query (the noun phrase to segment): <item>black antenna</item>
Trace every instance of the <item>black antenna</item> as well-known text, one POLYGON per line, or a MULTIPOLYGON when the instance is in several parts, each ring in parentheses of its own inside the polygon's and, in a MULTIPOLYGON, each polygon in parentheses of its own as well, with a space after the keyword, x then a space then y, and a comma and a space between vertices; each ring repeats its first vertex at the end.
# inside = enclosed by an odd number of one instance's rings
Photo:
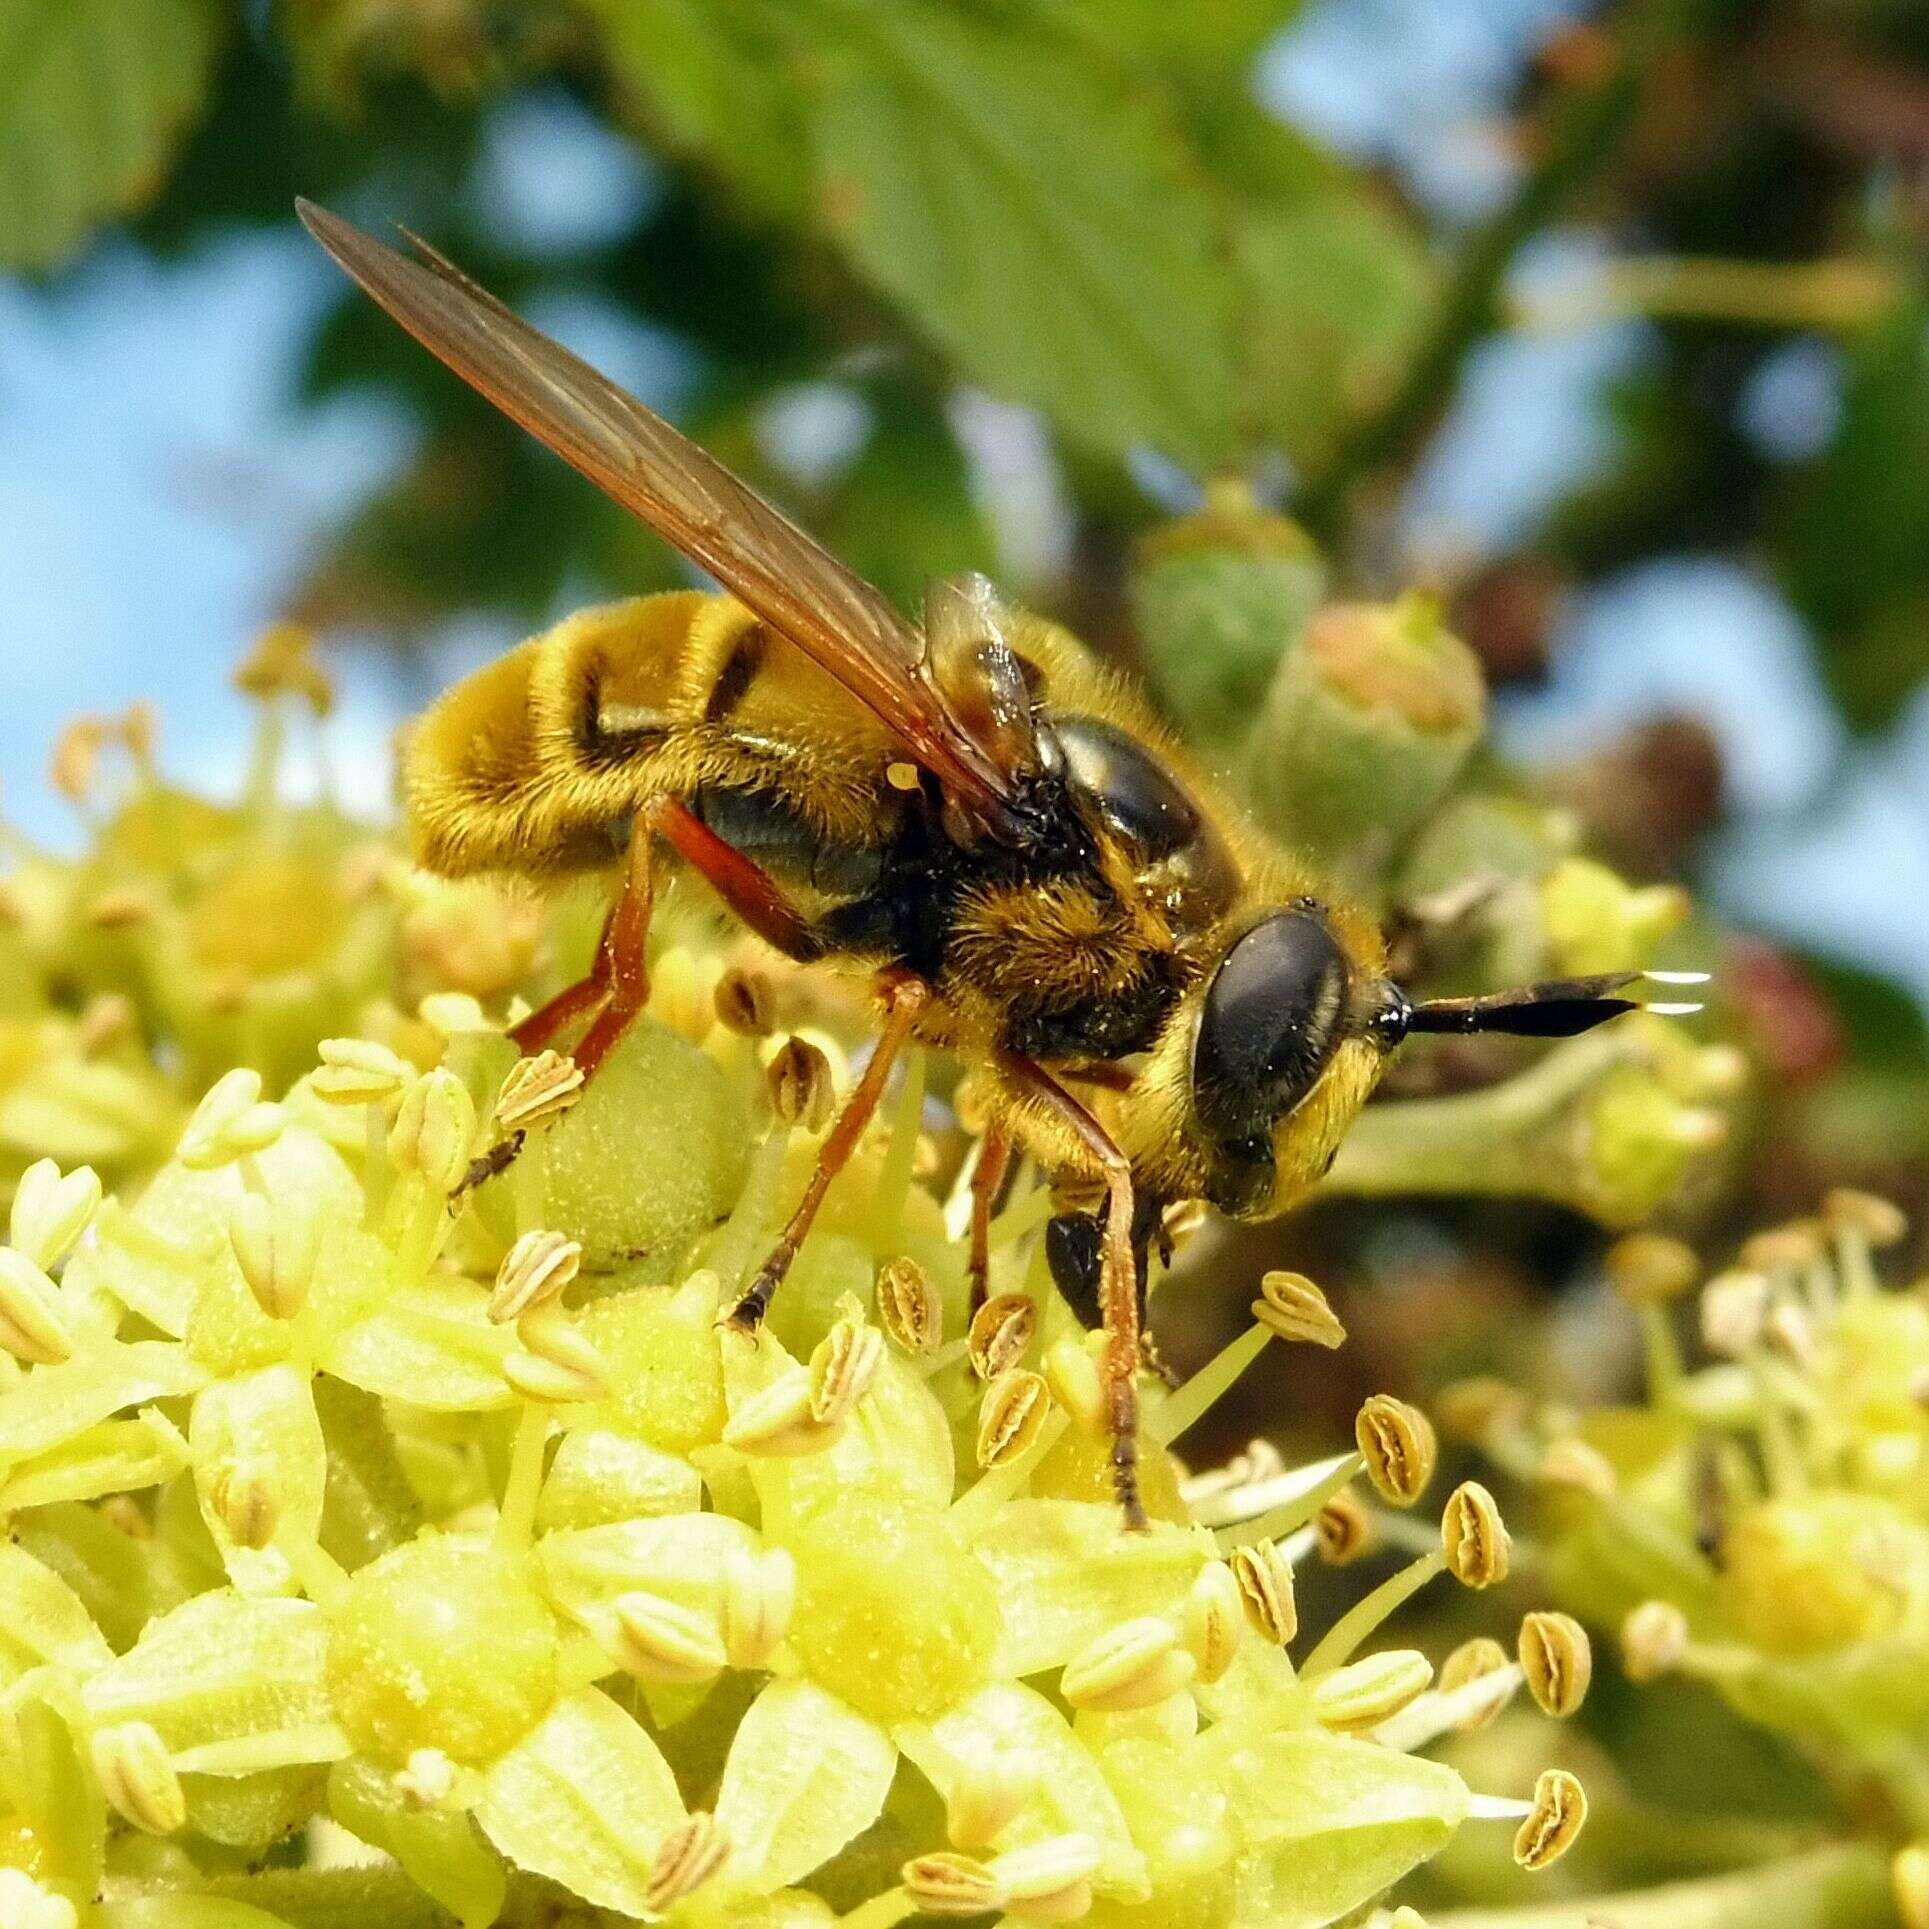
POLYGON ((1641 982, 1675 986, 1701 985, 1709 981, 1707 972, 1631 971, 1555 980, 1484 996, 1430 1000, 1414 1005, 1406 1015, 1405 1031, 1444 1034, 1500 1033, 1533 1037, 1571 1037, 1631 1011, 1646 1010, 1662 1016, 1689 1016, 1703 1009, 1701 1002, 1652 1002, 1620 995, 1641 982))

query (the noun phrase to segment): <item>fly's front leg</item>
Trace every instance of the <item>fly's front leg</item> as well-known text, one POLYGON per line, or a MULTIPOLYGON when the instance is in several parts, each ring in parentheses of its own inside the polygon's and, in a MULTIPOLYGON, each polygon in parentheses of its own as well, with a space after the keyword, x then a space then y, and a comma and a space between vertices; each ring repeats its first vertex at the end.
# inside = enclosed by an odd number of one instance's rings
POLYGON ((1100 1238, 1100 1309, 1107 1342, 1103 1367, 1115 1489, 1128 1531, 1142 1531, 1149 1525, 1138 1486, 1139 1406, 1136 1377, 1141 1357, 1138 1270, 1133 1240, 1134 1198, 1130 1164, 1101 1123, 1039 1065, 1012 1052, 997 1053, 998 1066, 1015 1092, 1055 1117, 1071 1134, 1101 1172, 1108 1196, 1100 1238))
POLYGON ((1009 1132, 995 1121, 986 1127, 971 1178, 971 1205, 968 1271, 970 1286, 968 1317, 974 1317, 988 1297, 989 1227, 995 1202, 1009 1167, 1012 1144, 1009 1132))
POLYGON ((760 1324, 777 1289, 791 1265, 834 1178, 848 1160, 880 1102, 892 1068, 932 995, 923 980, 907 975, 894 975, 883 983, 886 1021, 868 1063, 821 1147, 805 1193, 754 1281, 727 1316, 731 1326, 753 1332, 760 1324))

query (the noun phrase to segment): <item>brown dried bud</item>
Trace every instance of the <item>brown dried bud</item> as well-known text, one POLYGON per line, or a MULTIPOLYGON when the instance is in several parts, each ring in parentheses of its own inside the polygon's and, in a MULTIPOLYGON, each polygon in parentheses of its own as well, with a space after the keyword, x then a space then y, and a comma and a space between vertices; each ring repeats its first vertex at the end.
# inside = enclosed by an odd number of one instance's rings
POLYGON ((1448 1571, 1464 1585, 1480 1590, 1505 1578, 1510 1567, 1511 1541, 1493 1497, 1480 1483, 1468 1481, 1455 1489, 1445 1508, 1442 1521, 1442 1540, 1448 1571))
POLYGON ((801 1037, 792 1036, 779 1048, 767 1066, 766 1077, 773 1110, 780 1122, 816 1133, 830 1118, 834 1097, 834 1080, 829 1060, 821 1049, 801 1037))
POLYGON ((1560 1719, 1571 1715, 1581 1707, 1591 1680, 1592 1664, 1591 1646, 1584 1628, 1570 1616, 1560 1612, 1536 1611, 1525 1616, 1518 1637, 1518 1657, 1528 1689, 1543 1712, 1560 1719))
POLYGON ((1687 1292, 1699 1277, 1699 1263, 1692 1249, 1679 1240, 1659 1234, 1637 1233, 1625 1236, 1608 1249, 1605 1259, 1606 1272, 1617 1293, 1632 1305, 1662 1304, 1687 1292))
POLYGON ((1346 1332, 1320 1288, 1302 1274, 1274 1269, 1262 1275, 1260 1296, 1250 1307, 1255 1320, 1277 1336, 1290 1342, 1308 1343, 1331 1349, 1341 1346, 1346 1332))
POLYGON ((698 1809, 672 1828, 662 1841, 653 1862, 645 1896, 646 1908, 652 1916, 661 1914, 714 1878, 724 1867, 731 1851, 728 1836, 712 1814, 698 1809))
POLYGON ((904 1352, 917 1356, 934 1351, 942 1342, 942 1304, 921 1265, 905 1255, 890 1260, 878 1273, 875 1292, 877 1318, 886 1335, 904 1352))
POLYGON ((1419 1409, 1388 1395, 1373 1395, 1363 1404, 1356 1418, 1356 1440, 1369 1477, 1378 1493, 1393 1506, 1409 1506, 1419 1499, 1431 1477, 1437 1460, 1437 1442, 1432 1425, 1419 1409))
POLYGON ((715 988, 713 1000, 717 1021, 735 1035, 756 1038, 769 1036, 774 1024, 774 992, 769 978, 760 972, 733 967, 724 971, 715 988))
POLYGON ((585 1085, 583 1070, 570 1058, 551 1050, 520 1059, 510 1069, 498 1091, 494 1114, 495 1127, 505 1133, 528 1129, 571 1108, 585 1085))
POLYGON ((1347 1566, 1362 1556, 1371 1544, 1372 1534, 1370 1518, 1364 1505, 1350 1490, 1341 1490, 1324 1503, 1315 1517, 1314 1525, 1320 1557, 1330 1566, 1347 1566))
POLYGON ((980 1379, 990 1381, 1021 1361, 1037 1328, 1037 1305, 1023 1294, 1003 1294, 988 1298, 971 1320, 967 1340, 967 1353, 972 1369, 980 1379))
POLYGON ((1685 1615, 1672 1603, 1652 1599, 1631 1610, 1622 1623, 1620 1638, 1624 1671, 1632 1681, 1647 1682, 1672 1671, 1681 1661, 1689 1646, 1690 1630, 1685 1615))
POLYGON ((1536 1782, 1533 1810, 1521 1824, 1513 1843, 1514 1861, 1525 1870, 1538 1871, 1551 1865, 1571 1847, 1585 1823, 1588 1808, 1585 1793, 1579 1781, 1565 1769, 1543 1770, 1536 1782))
POLYGON ((1020 1367, 1006 1370, 987 1385, 981 1400, 975 1454, 980 1468, 988 1469, 1006 1464, 1026 1451, 1035 1441, 1050 1411, 1050 1393, 1043 1376, 1020 1367))
MULTIPOLYGON (((1469 1639, 1451 1652, 1440 1668, 1437 1685, 1442 1694, 1450 1694, 1472 1682, 1509 1667, 1508 1657, 1500 1643, 1489 1637, 1481 1636, 1469 1639)), ((1488 1725, 1498 1716, 1505 1701, 1495 1700, 1455 1724, 1457 1732, 1473 1732, 1488 1725)))
POLYGON ((1276 1541, 1267 1540, 1240 1546, 1229 1557, 1229 1567, 1237 1583, 1247 1620, 1259 1635, 1274 1646, 1284 1646, 1294 1638, 1298 1628, 1295 1583, 1291 1565, 1276 1541))

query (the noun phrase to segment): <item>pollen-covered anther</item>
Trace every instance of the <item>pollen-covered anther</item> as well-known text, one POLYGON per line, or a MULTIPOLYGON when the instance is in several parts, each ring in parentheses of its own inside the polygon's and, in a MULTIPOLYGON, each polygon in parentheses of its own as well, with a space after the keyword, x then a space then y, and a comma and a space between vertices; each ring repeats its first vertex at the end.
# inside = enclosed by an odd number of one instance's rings
POLYGON ((27 1365, 59 1365, 74 1356, 74 1342, 58 1312, 58 1290, 51 1279, 23 1253, 10 1248, 0 1248, 0 1347, 27 1365))
POLYGON ((1092 1902, 1091 1882, 1102 1864, 1102 1850, 1094 1837, 1080 1832, 1069 1832, 1022 1845, 994 1858, 989 1868, 1005 1893, 1007 1915, 1022 1922, 1054 1923, 1075 1920, 1089 1912, 1092 1902))
POLYGON ((447 1802, 455 1792, 458 1774, 456 1764, 442 1748, 422 1747, 411 1751, 404 1766, 393 1778, 396 1789, 409 1808, 424 1811, 438 1808, 447 1802))
POLYGON ((504 1133, 527 1129, 560 1115, 575 1103, 584 1086, 584 1073, 572 1058, 548 1049, 516 1061, 504 1078, 497 1095, 493 1116, 496 1128, 504 1133))
POLYGON ((815 1391, 811 1369, 796 1364, 738 1405, 724 1429, 721 1443, 749 1457, 790 1457, 822 1451, 838 1437, 842 1425, 818 1420, 814 1411, 815 1391))
POLYGON ((775 994, 769 977, 761 972, 732 966, 723 972, 713 992, 713 1005, 717 1021, 728 1031, 739 1036, 758 1038, 768 1036, 774 1027, 775 994))
POLYGON ((1570 1616, 1560 1612, 1536 1611, 1524 1617, 1518 1636, 1518 1659, 1529 1691, 1543 1712, 1560 1719, 1573 1715, 1582 1705, 1592 1678, 1591 1644, 1584 1628, 1570 1616))
POLYGON ((786 1549, 771 1547, 757 1553, 739 1552, 727 1562, 720 1606, 720 1625, 725 1650, 730 1666, 743 1669, 763 1669, 788 1635, 796 1605, 797 1579, 796 1563, 786 1549))
POLYGON ((1295 1582, 1292 1566, 1277 1541, 1262 1540, 1236 1548, 1229 1558, 1229 1568, 1238 1590, 1245 1618, 1260 1637, 1275 1646, 1284 1646, 1295 1637, 1298 1627, 1295 1582))
POLYGON ((1273 1270, 1262 1275, 1259 1298, 1250 1305, 1253 1318, 1276 1336, 1289 1342, 1314 1344, 1331 1350, 1339 1347, 1345 1340, 1345 1329, 1319 1287, 1312 1280, 1296 1272, 1273 1270))
POLYGON ((1007 1464, 1022 1454, 1034 1443, 1050 1412, 1051 1394, 1044 1377, 1024 1368, 1009 1368, 987 1384, 981 1399, 976 1444, 977 1465, 986 1470, 1007 1464))
POLYGON ((63 1176, 53 1159, 40 1159, 27 1166, 17 1183, 9 1218, 9 1240, 12 1247, 41 1269, 53 1269, 71 1252, 101 1203, 102 1187, 98 1174, 89 1166, 80 1166, 63 1176))
POLYGON ((1407 1507, 1417 1501, 1430 1480, 1437 1460, 1437 1441, 1432 1424, 1418 1408, 1388 1395, 1373 1395, 1362 1405, 1356 1418, 1356 1441, 1369 1477, 1378 1493, 1393 1506, 1407 1507))
POLYGON ((521 1234, 501 1260, 487 1307, 488 1317, 497 1324, 517 1321, 533 1310, 556 1301, 579 1274, 582 1257, 581 1243, 551 1230, 537 1229, 521 1234))
POLYGON ((196 1170, 211 1170, 265 1149, 278 1138, 286 1121, 282 1106, 262 1101, 260 1074, 248 1068, 238 1068, 225 1074, 203 1097, 182 1134, 176 1154, 182 1164, 196 1170))
POLYGON ((118 1814, 133 1826, 151 1835, 169 1835, 181 1829, 188 1819, 185 1794, 159 1731, 145 1720, 134 1720, 96 1729, 92 1739, 92 1759, 102 1793, 118 1814))
POLYGON ((1523 1869, 1536 1872, 1551 1865, 1571 1847, 1585 1823, 1588 1805, 1582 1784, 1564 1769, 1547 1769, 1537 1777, 1531 1812, 1521 1823, 1513 1841, 1513 1859, 1523 1869))
POLYGON ((1535 1473, 1541 1485, 1585 1493, 1599 1500, 1611 1499, 1617 1490, 1618 1482, 1613 1466, 1601 1452, 1577 1436, 1567 1436, 1548 1443, 1535 1473))
POLYGON ((1456 1489, 1450 1497, 1442 1516, 1442 1543, 1449 1572, 1465 1586, 1481 1589, 1505 1579, 1510 1567, 1511 1540, 1492 1495, 1480 1483, 1468 1481, 1456 1489))
POLYGON ((810 1412, 818 1423, 835 1428, 848 1419, 872 1387, 886 1354, 883 1334, 864 1321, 852 1303, 852 1309, 837 1319, 814 1351, 809 1366, 811 1386, 810 1412))
POLYGON ((270 625, 236 667, 232 679, 239 692, 260 699, 291 695, 305 701, 317 716, 325 716, 334 705, 334 683, 316 658, 314 634, 305 625, 284 621, 270 625))
MULTIPOLYGON (((1441 1694, 1452 1694, 1474 1682, 1511 1667, 1505 1650, 1496 1639, 1478 1635, 1464 1642, 1449 1654, 1439 1669, 1438 1686, 1441 1694)), ((1497 1717, 1505 1703, 1505 1695, 1481 1705, 1454 1725, 1457 1732, 1472 1732, 1485 1727, 1497 1717)))
POLYGON ((1434 1670, 1424 1655, 1412 1650, 1387 1650, 1330 1671, 1310 1683, 1312 1712, 1321 1726, 1342 1734, 1365 1733, 1391 1717, 1429 1688, 1434 1670))
POLYGON ((1770 1282, 1757 1271, 1737 1269, 1720 1274, 1706 1283, 1700 1295, 1700 1323, 1703 1340, 1711 1352, 1731 1358, 1740 1358, 1751 1352, 1762 1340, 1770 1298, 1770 1282))
POLYGON ((1825 1194, 1820 1215, 1831 1233, 1838 1237, 1850 1236, 1858 1238, 1871 1249, 1881 1249, 1900 1243, 1907 1235, 1908 1221, 1901 1209, 1880 1195, 1849 1188, 1835 1188, 1825 1194))
POLYGON ((973 1370, 981 1380, 990 1381, 1021 1361, 1036 1330, 1038 1318, 1036 1303, 1022 1294, 1003 1294, 988 1298, 972 1318, 967 1337, 967 1355, 973 1370))
POLYGON ((880 1270, 876 1281, 875 1300, 878 1319, 885 1334, 905 1353, 919 1355, 935 1351, 943 1340, 942 1304, 923 1267, 906 1255, 890 1259, 880 1270))
POLYGON ((210 1507, 233 1543, 240 1548, 258 1550, 269 1546, 280 1524, 281 1500, 271 1477, 261 1466, 245 1461, 221 1466, 210 1480, 208 1496, 210 1507))
POLYGON ((438 1068, 422 1076, 404 1091, 387 1139, 388 1154, 398 1168, 417 1173, 435 1190, 446 1195, 454 1191, 466 1173, 476 1126, 475 1105, 464 1083, 448 1068, 438 1068))
POLYGON ((1622 1622, 1620 1641, 1624 1671, 1631 1680, 1644 1683, 1671 1672, 1684 1659, 1691 1635, 1686 1617, 1678 1607, 1663 1600, 1650 1600, 1632 1609, 1622 1622))
POLYGON ((1096 1637, 1065 1665, 1059 1686, 1064 1699, 1074 1707, 1110 1714, 1154 1706, 1187 1687, 1197 1674, 1196 1660, 1182 1645, 1171 1622, 1148 1615, 1127 1621, 1096 1637))
POLYGON ((1700 1265, 1692 1249, 1678 1239, 1650 1232, 1626 1235, 1609 1248, 1604 1263, 1610 1281, 1622 1299, 1633 1305, 1662 1304, 1687 1292, 1699 1277, 1700 1265))
POLYGON ((829 1059, 819 1047, 802 1037, 793 1036, 785 1040, 766 1066, 766 1079, 774 1115, 785 1124, 816 1132, 828 1122, 834 1100, 834 1079, 829 1059))
POLYGON ((1744 1269, 1770 1275, 1798 1272, 1825 1257, 1826 1228, 1818 1219, 1799 1219, 1755 1234, 1743 1243, 1737 1255, 1739 1265, 1744 1269))
POLYGON ((385 1104, 396 1097, 416 1078, 416 1069, 388 1046, 360 1038, 333 1038, 321 1040, 318 1050, 320 1066, 309 1078, 309 1088, 320 1098, 334 1105, 385 1104))
POLYGON ((726 1867, 731 1849, 727 1833, 711 1813, 697 1809, 672 1828, 658 1847, 645 1893, 646 1908, 652 1916, 661 1914, 715 1878, 726 1867))
POLYGON ((313 1214, 294 1204, 284 1209, 260 1193, 244 1192, 232 1203, 228 1223, 229 1241, 242 1277, 259 1308, 271 1319, 293 1319, 306 1303, 316 1270, 319 1230, 313 1214))
POLYGON ((527 1398, 549 1404, 569 1404, 601 1398, 609 1389, 608 1366, 593 1342, 574 1325, 560 1305, 553 1300, 525 1312, 515 1324, 520 1347, 505 1357, 501 1372, 511 1386, 527 1398))
POLYGON ((1181 1614, 1180 1639, 1197 1664, 1198 1679, 1209 1684, 1222 1678, 1236 1656, 1247 1612, 1243 1590, 1233 1568, 1223 1561, 1211 1561, 1203 1567, 1187 1593, 1181 1614))
POLYGON ((1371 1520, 1363 1503, 1349 1490, 1344 1489, 1329 1498, 1320 1508, 1314 1519, 1316 1542, 1321 1559, 1329 1565, 1343 1567, 1359 1559, 1369 1549, 1373 1539, 1371 1520))
POLYGON ((653 1593, 640 1590, 619 1595, 612 1607, 615 1626, 614 1655, 621 1667, 639 1680, 666 1685, 699 1683, 715 1677, 728 1663, 728 1655, 719 1629, 711 1617, 653 1593))
POLYGON ((900 1882, 905 1895, 919 1914, 941 1918, 963 1918, 994 1914, 1004 1909, 1009 1894, 984 1860, 962 1853, 938 1852, 913 1858, 900 1868, 900 1882))

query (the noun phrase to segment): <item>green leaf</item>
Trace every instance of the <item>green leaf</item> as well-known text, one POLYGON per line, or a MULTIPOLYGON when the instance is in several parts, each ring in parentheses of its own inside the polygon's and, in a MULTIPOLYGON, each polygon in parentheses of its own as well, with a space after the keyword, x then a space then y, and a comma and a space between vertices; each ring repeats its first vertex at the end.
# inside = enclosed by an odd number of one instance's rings
POLYGON ((227 13, 216 0, 0 0, 0 267, 50 269, 73 252, 97 223, 140 206, 155 192, 174 144, 201 109, 227 13))
POLYGON ((860 273, 891 297, 979 383, 1045 410, 1069 437, 1114 453, 1145 442, 1198 466, 1226 459, 1233 446, 1232 281, 1216 246, 1217 214, 1156 94, 1055 35, 914 0, 818 0, 814 9, 831 27, 820 53, 824 85, 812 108, 819 214, 860 273))

